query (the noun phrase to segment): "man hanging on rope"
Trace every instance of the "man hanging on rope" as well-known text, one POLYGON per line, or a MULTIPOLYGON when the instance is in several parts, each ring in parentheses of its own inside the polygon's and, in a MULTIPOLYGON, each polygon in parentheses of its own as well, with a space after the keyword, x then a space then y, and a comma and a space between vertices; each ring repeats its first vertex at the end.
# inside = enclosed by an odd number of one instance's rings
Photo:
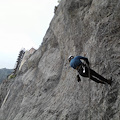
MULTIPOLYGON (((89 68, 89 62, 87 58, 86 57, 78 56, 75 57, 71 55, 68 57, 69 63, 70 61, 70 66, 78 71, 79 74, 84 77, 88 77, 92 80, 98 83, 102 83, 103 84, 107 83, 107 84, 111 85, 113 81, 112 80, 108 80, 103 77, 97 73, 93 70, 89 68), (83 61, 84 62, 81 61, 82 59, 83 61)), ((78 74, 77 77, 78 82, 82 80, 80 78, 78 74)))

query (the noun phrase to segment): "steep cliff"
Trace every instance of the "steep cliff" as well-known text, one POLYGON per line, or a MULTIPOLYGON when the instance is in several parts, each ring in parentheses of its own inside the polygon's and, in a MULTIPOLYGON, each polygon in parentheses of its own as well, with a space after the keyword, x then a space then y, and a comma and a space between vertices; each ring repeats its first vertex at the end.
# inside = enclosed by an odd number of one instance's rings
POLYGON ((25 62, 15 79, 8 82, 8 81, 1 84, 1 89, 0 94, 4 96, 1 102, 0 116, 0 120, 120 120, 120 11, 120 0, 61 0, 61 1, 57 9, 44 38, 42 44, 38 50, 25 62), (106 78, 112 77, 114 81, 112 86, 100 84, 95 83, 87 78, 82 78, 82 81, 78 83, 76 77, 77 72, 70 67, 67 59, 70 54, 75 55, 82 55, 86 54, 91 64, 91 68, 106 78), (5 89, 6 93, 3 93, 5 89), (10 85, 7 87, 5 86, 10 85))

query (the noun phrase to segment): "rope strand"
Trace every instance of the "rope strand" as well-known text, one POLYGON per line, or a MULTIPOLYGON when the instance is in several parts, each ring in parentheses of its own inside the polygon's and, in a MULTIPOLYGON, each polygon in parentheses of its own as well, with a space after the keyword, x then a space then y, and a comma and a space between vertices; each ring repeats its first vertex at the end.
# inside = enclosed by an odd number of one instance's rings
POLYGON ((91 89, 90 80, 91 82, 90 75, 91 75, 90 72, 90 68, 88 64, 86 62, 87 69, 88 67, 88 71, 89 83, 89 113, 90 115, 89 116, 90 120, 91 120, 91 109, 90 111, 91 107, 91 89))

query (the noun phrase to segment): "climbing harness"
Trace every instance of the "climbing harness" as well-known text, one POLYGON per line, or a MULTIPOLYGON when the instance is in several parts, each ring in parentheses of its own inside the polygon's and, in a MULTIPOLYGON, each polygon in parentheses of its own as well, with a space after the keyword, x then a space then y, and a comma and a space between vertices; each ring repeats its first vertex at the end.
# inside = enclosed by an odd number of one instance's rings
POLYGON ((85 66, 82 65, 83 71, 84 74, 85 72, 85 66))

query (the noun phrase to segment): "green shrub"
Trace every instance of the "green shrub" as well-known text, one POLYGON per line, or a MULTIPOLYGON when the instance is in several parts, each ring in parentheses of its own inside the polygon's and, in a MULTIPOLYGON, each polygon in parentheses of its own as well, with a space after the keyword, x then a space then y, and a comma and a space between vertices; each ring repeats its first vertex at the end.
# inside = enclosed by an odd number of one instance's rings
POLYGON ((13 74, 9 76, 9 79, 12 79, 16 77, 17 76, 13 74))

